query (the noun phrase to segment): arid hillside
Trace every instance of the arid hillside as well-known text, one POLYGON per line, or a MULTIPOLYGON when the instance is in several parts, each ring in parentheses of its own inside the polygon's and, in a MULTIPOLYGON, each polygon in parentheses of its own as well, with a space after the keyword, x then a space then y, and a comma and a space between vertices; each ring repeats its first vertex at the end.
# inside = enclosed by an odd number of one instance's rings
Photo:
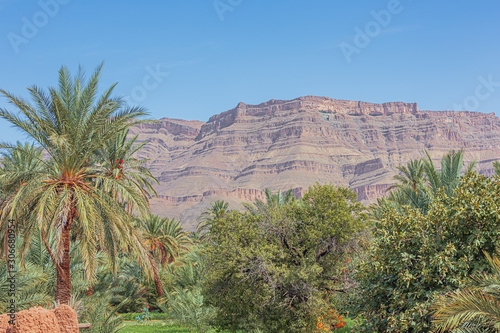
POLYGON ((450 149, 466 149, 465 161, 479 160, 477 170, 486 174, 492 174, 492 162, 500 159, 500 120, 493 114, 451 111, 420 111, 416 103, 395 102, 380 104, 331 99, 324 97, 307 96, 288 101, 273 100, 257 105, 238 104, 234 109, 213 116, 206 122, 162 118, 160 124, 145 124, 133 128, 130 134, 139 134, 139 141, 148 141, 140 156, 149 159, 148 166, 161 183, 157 188, 159 197, 152 200, 153 212, 161 215, 180 218, 188 229, 193 229, 201 212, 213 201, 223 199, 229 202, 233 208, 241 208, 241 202, 263 198, 263 191, 267 186, 274 191, 292 188, 297 196, 315 182, 340 184, 351 187, 358 195, 359 200, 370 202, 382 195, 391 183, 397 166, 424 155, 426 149, 436 161, 450 149))

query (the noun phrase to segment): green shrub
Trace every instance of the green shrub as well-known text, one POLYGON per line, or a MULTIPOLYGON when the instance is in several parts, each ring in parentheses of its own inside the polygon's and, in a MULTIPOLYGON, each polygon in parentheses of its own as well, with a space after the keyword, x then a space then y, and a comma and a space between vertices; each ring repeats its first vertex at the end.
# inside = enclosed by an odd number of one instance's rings
POLYGON ((359 319, 344 318, 345 324, 345 326, 341 328, 337 329, 332 332, 337 333, 364 333, 364 332, 360 330, 360 324, 363 320, 359 319))
POLYGON ((215 309, 212 307, 204 305, 203 298, 201 294, 201 288, 198 287, 192 290, 185 290, 179 289, 174 292, 167 295, 170 307, 168 312, 176 323, 189 326, 190 331, 201 333, 207 332, 211 330, 210 322, 215 316, 215 309))
POLYGON ((109 306, 109 302, 112 296, 110 291, 104 293, 96 292, 93 296, 85 299, 85 303, 78 318, 80 322, 87 323, 91 323, 91 329, 87 331, 90 333, 114 333, 118 332, 120 327, 122 324, 122 318, 115 313, 115 309, 109 306))
POLYGON ((135 317, 135 320, 140 323, 144 324, 148 322, 148 321, 152 319, 152 317, 149 312, 148 308, 143 308, 141 314, 135 317))
POLYGON ((439 191, 430 204, 428 213, 424 215, 420 210, 406 207, 386 211, 381 219, 375 223, 373 231, 374 242, 370 256, 357 270, 357 280, 361 283, 354 303, 354 309, 366 317, 363 327, 365 332, 429 332, 433 329, 429 308, 435 296, 462 287, 466 278, 473 273, 488 270, 488 263, 482 251, 493 253, 500 242, 500 184, 498 179, 481 176, 470 172, 463 178, 451 197, 446 196, 443 191, 439 191))
POLYGON ((204 293, 208 304, 217 308, 214 326, 219 329, 252 331, 258 329, 264 332, 308 332, 314 330, 321 315, 332 309, 331 295, 339 290, 344 291, 349 287, 344 278, 344 269, 349 259, 353 259, 363 243, 364 232, 366 228, 364 206, 357 202, 355 193, 347 188, 315 184, 299 202, 275 203, 247 213, 231 212, 211 223, 211 240, 207 246, 207 274, 204 293))

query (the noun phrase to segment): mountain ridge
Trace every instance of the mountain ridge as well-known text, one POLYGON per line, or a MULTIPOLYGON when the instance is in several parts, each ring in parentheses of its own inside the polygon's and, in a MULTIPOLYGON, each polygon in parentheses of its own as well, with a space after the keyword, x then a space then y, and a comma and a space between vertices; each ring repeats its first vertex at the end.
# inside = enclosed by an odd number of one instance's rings
POLYGON ((227 200, 234 209, 241 208, 241 202, 265 198, 264 190, 267 186, 274 191, 292 188, 298 197, 309 187, 316 182, 350 186, 362 201, 371 202, 383 194, 390 185, 397 166, 424 155, 426 149, 436 161, 450 149, 465 149, 465 162, 478 161, 478 172, 492 174, 492 161, 500 160, 500 120, 495 115, 466 111, 421 111, 416 103, 390 102, 381 104, 333 99, 327 97, 305 96, 290 100, 271 100, 255 105, 240 103, 234 108, 212 116, 206 121, 163 118, 156 124, 141 124, 130 129, 132 135, 139 135, 138 142, 149 141, 138 157, 150 159, 147 165, 160 182, 157 188, 159 197, 151 200, 153 213, 179 218, 187 228, 194 229, 198 215, 215 200, 227 200))

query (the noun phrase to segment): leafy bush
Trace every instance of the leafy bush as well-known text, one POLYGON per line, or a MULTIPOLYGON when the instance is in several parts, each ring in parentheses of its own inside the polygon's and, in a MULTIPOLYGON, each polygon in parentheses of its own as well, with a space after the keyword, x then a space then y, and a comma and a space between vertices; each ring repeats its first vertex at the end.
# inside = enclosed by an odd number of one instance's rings
POLYGON ((357 276, 360 286, 354 302, 354 309, 365 316, 366 320, 363 325, 364 332, 428 332, 432 330, 432 323, 429 308, 436 295, 463 287, 466 276, 490 269, 482 251, 493 253, 500 242, 500 184, 498 179, 485 177, 469 172, 461 181, 450 198, 442 191, 438 191, 430 204, 428 213, 424 215, 421 210, 408 207, 397 209, 388 209, 375 224, 373 231, 374 240, 370 257, 357 269, 357 276))
POLYGON ((122 324, 122 318, 115 313, 115 309, 109 305, 111 297, 111 292, 107 292, 105 293, 95 293, 92 297, 86 298, 85 303, 81 310, 81 313, 79 317, 79 322, 90 323, 92 324, 91 329, 87 331, 90 333, 115 333, 119 331, 122 324))
POLYGON ((147 308, 143 308, 143 312, 139 315, 135 317, 135 320, 138 322, 143 324, 152 319, 148 309, 147 308))
POLYGON ((500 311, 500 296, 499 292, 500 278, 500 258, 496 256, 491 257, 488 253, 486 257, 492 268, 493 274, 477 274, 468 278, 467 288, 449 293, 438 298, 435 305, 431 308, 434 310, 433 319, 440 332, 447 332, 454 329, 453 333, 462 331, 469 332, 473 331, 490 332, 496 332, 500 326, 500 320, 498 315, 500 311))
POLYGON ((168 295, 170 305, 170 309, 169 313, 174 321, 189 326, 191 332, 192 331, 202 333, 207 332, 211 330, 210 322, 215 316, 215 309, 209 306, 205 306, 203 301, 204 299, 201 293, 201 288, 196 288, 193 290, 178 290, 174 293, 168 295))
POLYGON ((346 188, 318 184, 308 190, 303 200, 270 204, 249 213, 230 212, 220 219, 213 219, 211 227, 211 240, 207 246, 207 274, 204 293, 208 304, 217 307, 217 316, 214 321, 215 328, 233 331, 239 329, 249 331, 259 329, 266 332, 305 332, 315 330, 320 316, 332 308, 329 297, 337 291, 345 291, 352 285, 345 278, 343 270, 349 258, 353 258, 363 242, 365 223, 364 206, 357 202, 355 194, 346 188))
POLYGON ((208 332, 211 328, 209 322, 215 317, 215 308, 204 304, 204 298, 202 294, 202 283, 204 280, 205 268, 203 258, 201 254, 201 247, 197 246, 192 246, 189 253, 180 258, 182 265, 176 267, 170 272, 168 282, 168 289, 166 292, 165 304, 160 304, 161 309, 171 317, 177 324, 189 326, 190 331, 201 332, 208 332))
POLYGON ((360 327, 360 323, 363 321, 360 319, 358 319, 344 318, 345 324, 345 326, 334 331, 336 333, 364 333, 364 331, 361 331, 359 327, 360 327))

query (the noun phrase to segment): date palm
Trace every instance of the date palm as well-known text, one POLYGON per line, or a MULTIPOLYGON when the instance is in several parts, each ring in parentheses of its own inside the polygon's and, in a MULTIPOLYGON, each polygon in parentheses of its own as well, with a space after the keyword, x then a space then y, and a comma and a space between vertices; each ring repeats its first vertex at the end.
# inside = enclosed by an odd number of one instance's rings
MULTIPOLYGON (((148 197, 156 194, 152 184, 158 182, 148 169, 143 165, 148 161, 145 159, 139 159, 134 156, 147 144, 147 141, 136 145, 137 135, 127 140, 129 129, 117 133, 116 137, 111 140, 107 141, 102 149, 98 150, 95 157, 100 166, 103 173, 104 177, 96 179, 96 185, 107 191, 111 192, 116 200, 120 200, 128 197, 126 193, 122 193, 123 189, 133 188, 138 192, 142 192, 144 196, 148 197), (128 186, 121 184, 126 182, 128 186)), ((126 204, 130 204, 130 201, 125 201, 126 204)))
MULTIPOLYGON (((139 220, 139 224, 143 239, 149 251, 151 257, 156 259, 162 266, 166 264, 175 261, 182 251, 187 249, 187 245, 192 243, 186 231, 184 231, 179 221, 174 219, 164 218, 150 214, 139 220)), ((164 294, 161 286, 161 282, 156 268, 153 273, 153 277, 158 297, 160 297, 164 294)))
POLYGON ((210 229, 214 220, 224 217, 229 211, 229 203, 222 200, 218 200, 210 204, 212 205, 202 213, 200 217, 200 221, 197 227, 197 231, 200 235, 200 241, 210 240, 210 229))
MULTIPOLYGON (((385 198, 378 200, 378 206, 371 205, 372 216, 376 219, 389 207, 409 205, 420 210, 424 213, 428 211, 430 202, 439 190, 443 190, 448 196, 452 196, 454 190, 459 184, 464 165, 463 161, 464 151, 462 150, 457 151, 451 150, 442 157, 441 162, 441 170, 437 169, 427 151, 426 152, 427 157, 419 160, 412 160, 405 165, 397 168, 401 173, 393 177, 396 183, 387 189, 391 193, 385 198)), ((477 162, 472 162, 466 167, 465 173, 472 171, 477 162)))
POLYGON ((292 189, 290 189, 285 192, 279 190, 277 194, 272 193, 271 189, 265 188, 266 202, 262 201, 263 200, 258 199, 252 204, 247 203, 243 203, 243 205, 247 210, 250 214, 256 215, 260 214, 264 212, 268 209, 277 206, 282 206, 286 204, 295 200, 292 189))
MULTIPOLYGON (((128 197, 126 193, 121 193, 122 189, 134 188, 148 197, 152 195, 157 196, 152 184, 158 182, 148 169, 143 165, 148 161, 145 159, 137 159, 135 155, 147 142, 136 144, 137 136, 127 139, 129 131, 128 129, 121 132, 113 139, 105 142, 104 147, 96 152, 94 159, 95 163, 99 164, 101 171, 105 177, 96 179, 96 186, 105 191, 109 192, 115 200, 123 204, 131 214, 133 210, 133 206, 130 201, 122 200, 128 197), (120 183, 127 183, 127 187, 120 183)), ((87 293, 91 295, 93 291, 92 285, 87 293)), ((87 165, 93 162, 86 161, 87 165)))
POLYGON ((32 144, 26 144, 22 145, 19 141, 17 144, 11 148, 1 153, 2 159, 2 167, 0 168, 0 172, 3 174, 9 173, 11 176, 16 178, 19 182, 4 182, 0 184, 0 190, 2 194, 2 202, 8 194, 18 191, 20 186, 24 185, 29 176, 34 172, 40 170, 42 157, 43 152, 32 144))
POLYGON ((295 198, 291 189, 283 193, 280 189, 277 194, 273 194, 271 190, 267 188, 266 187, 265 192, 268 206, 275 205, 281 206, 289 202, 294 200, 295 198))
MULTIPOLYGON (((423 159, 425 173, 427 176, 428 183, 434 194, 440 189, 443 189, 448 196, 452 196, 455 188, 459 185, 460 179, 464 165, 463 159, 464 155, 464 151, 462 150, 457 151, 451 150, 441 158, 441 169, 437 170, 433 163, 429 154, 426 150, 427 159, 423 159)), ((465 173, 471 172, 478 162, 474 161, 466 167, 465 173)))
POLYGON ((496 176, 500 176, 500 162, 496 161, 493 163, 494 171, 496 176))
MULTIPOLYGON (((147 194, 134 181, 122 182, 106 173, 105 167, 95 159, 95 154, 129 127, 144 121, 136 119, 146 114, 142 108, 125 108, 122 99, 111 97, 115 84, 98 96, 98 82, 102 68, 101 64, 87 82, 81 69, 74 78, 64 66, 59 70, 59 83, 57 88, 50 88, 47 92, 35 87, 28 88, 33 104, 4 90, 0 91, 17 110, 19 114, 0 108, 0 117, 8 121, 42 148, 47 157, 39 160, 40 168, 22 175, 27 179, 15 192, 10 192, 1 206, 0 231, 5 236, 7 220, 13 219, 17 226, 18 233, 24 240, 21 251, 25 252, 33 236, 40 232, 45 246, 56 269, 56 301, 68 304, 71 294, 70 257, 70 241, 78 244, 83 263, 89 279, 95 278, 96 248, 104 249, 114 264, 118 251, 129 250, 150 272, 151 264, 148 254, 137 232, 133 227, 133 217, 127 207, 145 215, 150 209, 147 194), (105 186, 98 186, 101 182, 115 188, 114 192, 109 192, 105 186), (55 240, 54 246, 50 246, 48 240, 51 235, 55 240), (119 201, 114 194, 119 192, 119 201)), ((22 179, 19 172, 6 171, 0 174, 0 181, 7 187, 15 188, 22 179)), ((5 237, 2 237, 1 252, 5 253, 5 237)), ((3 143, 2 148, 13 147, 3 143)))
POLYGON ((424 162, 421 159, 417 160, 410 160, 406 165, 398 166, 397 169, 400 173, 392 178, 397 182, 389 187, 387 191, 398 188, 410 187, 413 191, 418 192, 418 186, 425 182, 426 177, 424 169, 424 162))

